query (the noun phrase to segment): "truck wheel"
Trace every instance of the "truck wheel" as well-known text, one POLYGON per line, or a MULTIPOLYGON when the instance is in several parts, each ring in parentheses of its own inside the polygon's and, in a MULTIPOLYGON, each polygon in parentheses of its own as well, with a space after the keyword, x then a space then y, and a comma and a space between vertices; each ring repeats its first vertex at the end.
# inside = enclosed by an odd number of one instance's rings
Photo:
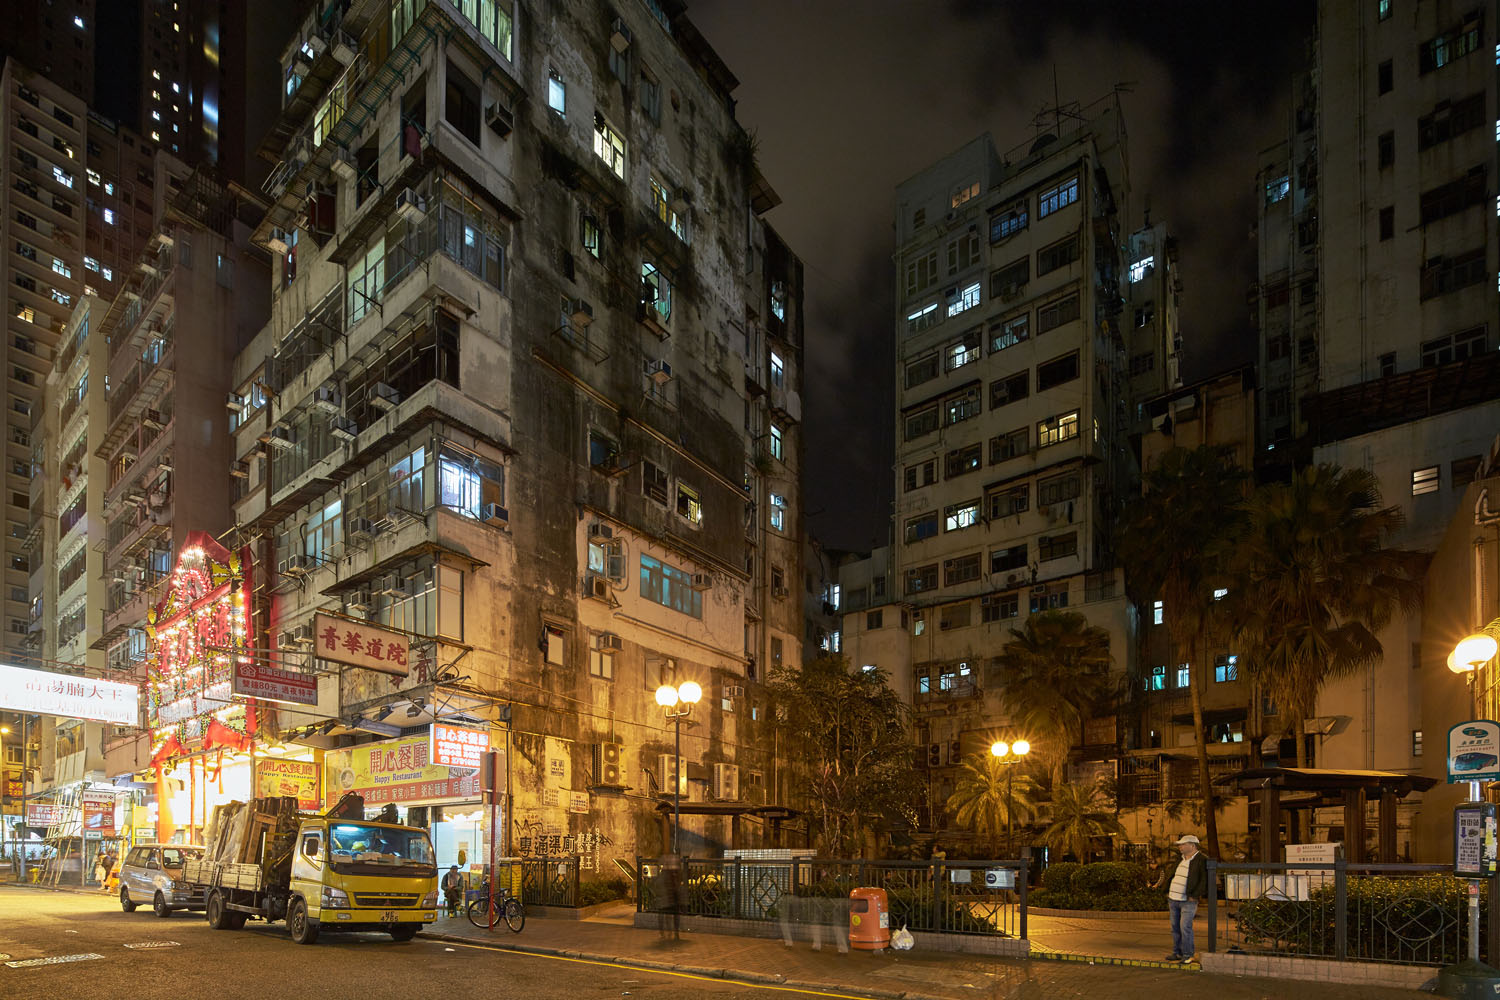
POLYGON ((171 916, 173 912, 172 908, 167 904, 164 896, 161 891, 156 891, 153 901, 153 911, 158 918, 166 918, 171 916))
POLYGON ((205 912, 207 921, 211 929, 216 930, 227 929, 228 925, 226 918, 227 913, 222 895, 218 890, 211 891, 206 902, 205 912))
POLYGON ((394 924, 386 926, 387 931, 394 940, 400 942, 410 941, 415 937, 421 925, 417 924, 394 924))
POLYGON ((128 888, 122 885, 120 889, 120 903, 123 912, 128 913, 134 912, 137 906, 130 898, 128 888))
POLYGON ((225 925, 228 929, 235 930, 243 929, 248 918, 249 914, 238 911, 226 911, 225 918, 225 925))
POLYGON ((288 911, 287 922, 292 940, 299 945, 310 945, 317 941, 319 934, 319 923, 308 916, 306 902, 300 898, 292 901, 288 911))

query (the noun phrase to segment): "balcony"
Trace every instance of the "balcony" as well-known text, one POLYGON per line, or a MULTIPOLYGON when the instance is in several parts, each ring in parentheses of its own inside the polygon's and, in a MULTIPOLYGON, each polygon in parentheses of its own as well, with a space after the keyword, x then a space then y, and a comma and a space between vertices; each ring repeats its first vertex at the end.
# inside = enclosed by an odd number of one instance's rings
POLYGON ((118 565, 126 552, 148 538, 170 534, 174 505, 174 495, 169 491, 151 495, 156 499, 137 506, 134 516, 127 519, 118 519, 110 523, 109 540, 106 555, 106 565, 118 565))
POLYGON ((346 10, 347 4, 327 3, 319 5, 304 21, 293 43, 288 70, 297 74, 301 81, 291 93, 284 96, 282 111, 256 152, 262 159, 276 161, 288 142, 347 66, 354 61, 359 38, 373 13, 382 9, 380 5, 365 3, 346 10))

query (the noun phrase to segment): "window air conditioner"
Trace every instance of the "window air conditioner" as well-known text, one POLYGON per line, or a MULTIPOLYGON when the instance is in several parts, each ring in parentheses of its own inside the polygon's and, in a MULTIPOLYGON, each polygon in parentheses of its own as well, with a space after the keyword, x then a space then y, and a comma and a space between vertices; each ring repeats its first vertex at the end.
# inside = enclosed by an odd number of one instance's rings
POLYGON ((393 409, 401 403, 401 395, 395 388, 384 382, 376 382, 370 392, 369 403, 376 408, 387 411, 393 409))
POLYGON ((398 194, 396 204, 396 211, 398 215, 412 223, 418 222, 426 215, 425 200, 422 195, 410 188, 405 188, 398 194))
POLYGON ((613 537, 613 531, 611 526, 597 522, 590 525, 588 533, 590 538, 598 538, 609 539, 613 537))
POLYGON ((670 364, 661 360, 655 360, 647 362, 646 373, 659 385, 664 385, 672 379, 673 375, 670 364))
POLYGON ((394 573, 379 577, 375 582, 373 592, 382 596, 399 597, 406 597, 406 590, 400 577, 394 573))
POLYGON ((705 573, 696 573, 692 575, 690 586, 693 590, 700 591, 705 591, 711 588, 712 582, 712 575, 705 573))
POLYGON ((610 42, 613 49, 618 53, 623 53, 630 47, 632 40, 632 35, 629 28, 624 24, 623 19, 616 17, 613 23, 610 42))
POLYGON ((154 430, 160 430, 164 428, 165 424, 165 419, 159 410, 147 409, 142 416, 142 424, 147 427, 154 430))
POLYGON ((313 400, 313 406, 326 412, 333 413, 339 413, 341 405, 341 394, 338 387, 330 383, 319 386, 316 390, 313 400))
POLYGON ((362 613, 368 612, 373 605, 373 595, 367 590, 359 590, 351 593, 346 599, 346 607, 351 611, 362 613))
POLYGON ((487 524, 508 524, 508 509, 499 504, 491 503, 484 505, 481 514, 481 519, 487 524))
POLYGON ((235 393, 230 392, 227 396, 226 403, 226 408, 233 412, 241 412, 245 409, 246 403, 245 398, 235 393))
POLYGON ((378 534, 378 530, 374 522, 364 517, 355 517, 348 520, 348 530, 351 537, 360 536, 372 539, 378 534))
POLYGON ((288 450, 294 447, 295 441, 291 428, 281 425, 272 427, 266 438, 266 443, 277 449, 288 450))
POLYGON ((358 174, 357 167, 350 152, 346 149, 341 147, 335 147, 331 169, 336 176, 347 182, 354 182, 358 174))
POLYGON ((593 321, 593 312, 591 304, 583 299, 579 298, 572 301, 571 322, 576 327, 588 327, 593 321))
POLYGON ((619 635, 612 633, 602 633, 599 637, 599 649, 617 651, 623 648, 622 640, 619 635))
POLYGON ((745 695, 745 688, 741 685, 724 685, 723 692, 723 697, 732 699, 737 698, 743 698, 745 695))
POLYGON ((607 577, 597 574, 589 574, 586 579, 585 590, 585 596, 591 598, 612 603, 612 586, 610 581, 607 577))
POLYGON ((358 424, 351 418, 340 415, 336 415, 330 419, 330 435, 346 442, 353 442, 357 439, 359 431, 358 424))
POLYGON ((511 109, 498 104, 490 106, 486 113, 486 124, 501 138, 507 137, 514 129, 515 122, 514 113, 511 109))
POLYGON ((278 567, 279 574, 283 576, 302 576, 307 574, 311 567, 311 561, 307 555, 300 553, 294 553, 281 560, 278 567))
POLYGON ((1035 596, 1040 596, 1046 594, 1048 588, 1044 585, 1036 585, 1031 588, 1031 594, 1035 596))
POLYGON ((737 765, 717 762, 714 766, 714 795, 716 799, 723 801, 737 801, 739 797, 739 769, 737 765))

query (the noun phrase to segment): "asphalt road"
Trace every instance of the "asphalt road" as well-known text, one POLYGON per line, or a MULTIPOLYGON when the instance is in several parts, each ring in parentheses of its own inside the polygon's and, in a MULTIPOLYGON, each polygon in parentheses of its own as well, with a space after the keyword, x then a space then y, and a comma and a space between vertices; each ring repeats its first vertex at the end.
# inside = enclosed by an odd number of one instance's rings
POLYGON ((399 944, 383 934, 325 934, 316 945, 302 947, 292 944, 282 924, 249 923, 243 931, 211 931, 200 913, 179 913, 161 920, 144 907, 126 915, 112 898, 0 886, 0 996, 8 1000, 67 1000, 225 997, 284 998, 291 1000, 320 997, 415 1000, 442 997, 510 996, 536 998, 630 997, 658 1000, 699 997, 729 998, 819 996, 783 988, 773 990, 715 980, 421 939, 399 944), (51 958, 50 963, 13 968, 4 963, 51 958), (72 961, 58 961, 71 956, 92 956, 72 961))

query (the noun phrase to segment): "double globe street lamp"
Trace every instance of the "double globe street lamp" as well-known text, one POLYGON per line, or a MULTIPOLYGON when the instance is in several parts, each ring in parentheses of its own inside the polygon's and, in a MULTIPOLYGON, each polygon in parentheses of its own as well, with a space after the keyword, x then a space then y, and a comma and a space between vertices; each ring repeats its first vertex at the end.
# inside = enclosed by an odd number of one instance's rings
MULTIPOLYGON (((992 743, 990 750, 993 757, 1001 763, 1013 765, 1021 763, 1030 750, 1030 743, 1025 740, 1017 740, 1010 743, 999 741, 992 743)), ((1013 766, 1007 773, 1006 792, 1007 850, 1014 853, 1013 832, 1013 807, 1012 786, 1014 771, 1013 766)))
POLYGON ((662 706, 666 718, 673 721, 675 730, 674 776, 674 812, 671 851, 673 855, 678 855, 678 835, 680 827, 680 802, 684 771, 681 759, 681 723, 691 712, 692 706, 702 699, 702 688, 698 683, 689 680, 675 686, 665 684, 658 687, 655 694, 657 704, 662 706))

